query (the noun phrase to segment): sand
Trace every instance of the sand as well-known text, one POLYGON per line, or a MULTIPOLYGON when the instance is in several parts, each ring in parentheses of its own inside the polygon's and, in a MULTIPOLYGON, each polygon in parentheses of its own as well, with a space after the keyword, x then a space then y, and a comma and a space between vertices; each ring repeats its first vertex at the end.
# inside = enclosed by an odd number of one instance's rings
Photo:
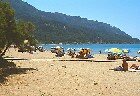
MULTIPOLYGON (((29 60, 15 60, 13 61, 19 69, 22 69, 29 70, 24 73, 16 74, 12 74, 7 77, 6 76, 7 80, 6 82, 0 85, 0 96, 139 96, 140 90, 140 72, 128 72, 109 70, 117 66, 121 66, 122 60, 116 60, 116 62, 100 62, 78 61, 58 61, 46 60, 49 59, 71 59, 70 57, 66 55, 63 57, 55 57, 55 54, 52 53, 48 51, 46 52, 38 52, 33 54, 25 53, 21 53, 17 52, 17 50, 11 48, 6 54, 6 56, 8 56, 18 58, 25 58, 29 60), (37 70, 34 70, 29 68, 33 68, 37 70)), ((107 55, 101 54, 97 54, 93 55, 95 56, 94 60, 106 60, 107 55)), ((129 61, 129 66, 134 63, 140 65, 140 63, 135 61, 129 61)))

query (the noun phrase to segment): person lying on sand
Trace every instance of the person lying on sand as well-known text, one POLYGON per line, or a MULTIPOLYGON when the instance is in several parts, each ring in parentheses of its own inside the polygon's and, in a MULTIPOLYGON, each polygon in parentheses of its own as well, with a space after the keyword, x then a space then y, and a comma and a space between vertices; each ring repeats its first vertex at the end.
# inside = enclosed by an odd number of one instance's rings
POLYGON ((140 66, 136 65, 137 64, 132 64, 131 68, 130 66, 131 69, 140 70, 140 66))

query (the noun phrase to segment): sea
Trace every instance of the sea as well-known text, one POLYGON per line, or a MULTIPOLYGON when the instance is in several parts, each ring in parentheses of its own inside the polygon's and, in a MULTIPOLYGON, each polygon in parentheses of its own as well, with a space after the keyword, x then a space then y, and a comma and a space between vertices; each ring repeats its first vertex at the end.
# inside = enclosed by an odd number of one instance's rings
POLYGON ((104 51, 107 49, 113 48, 128 49, 130 51, 127 55, 135 57, 133 56, 137 56, 140 57, 140 54, 136 53, 140 50, 140 44, 42 44, 40 45, 44 47, 43 48, 47 50, 51 50, 51 46, 52 47, 60 46, 64 48, 65 52, 66 52, 68 48, 72 48, 77 50, 81 48, 90 48, 93 55, 94 54, 99 54, 99 52, 100 50, 102 54, 106 54, 108 53, 104 51))

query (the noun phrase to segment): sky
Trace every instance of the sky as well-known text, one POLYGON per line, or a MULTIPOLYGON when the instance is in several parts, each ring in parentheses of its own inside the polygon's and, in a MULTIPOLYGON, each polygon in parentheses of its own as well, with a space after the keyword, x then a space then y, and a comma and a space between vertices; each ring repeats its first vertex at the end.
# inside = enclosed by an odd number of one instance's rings
POLYGON ((110 24, 119 28, 123 31, 130 35, 134 38, 139 38, 140 40, 140 29, 139 31, 140 25, 140 0, 23 0, 25 1, 37 8, 37 9, 48 12, 57 12, 62 13, 73 16, 81 16, 82 18, 86 18, 90 20, 97 20, 97 21, 106 23, 110 24))

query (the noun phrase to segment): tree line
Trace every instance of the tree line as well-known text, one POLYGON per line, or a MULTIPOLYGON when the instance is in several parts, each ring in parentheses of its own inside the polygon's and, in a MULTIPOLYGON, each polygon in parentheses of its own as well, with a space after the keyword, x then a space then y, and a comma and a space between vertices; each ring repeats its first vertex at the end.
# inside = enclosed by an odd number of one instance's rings
POLYGON ((15 17, 15 11, 11 8, 10 4, 2 1, 0 1, 0 56, 3 56, 8 48, 9 48, 11 44, 13 44, 20 48, 22 46, 24 46, 24 40, 28 40, 30 44, 31 45, 35 45, 37 43, 36 39, 35 39, 33 34, 35 33, 33 33, 35 30, 35 26, 34 24, 30 22, 26 22, 21 20, 16 20, 15 17))
POLYGON ((37 29, 34 34, 37 40, 41 43, 61 43, 59 42, 66 43, 108 43, 106 44, 111 43, 140 43, 140 40, 136 38, 132 38, 131 36, 120 30, 120 29, 110 25, 110 24, 105 23, 97 21, 91 20, 85 19, 87 18, 82 18, 79 16, 71 16, 64 14, 55 12, 55 13, 41 11, 32 6, 26 2, 24 2, 21 0, 10 0, 11 6, 16 10, 16 14, 15 15, 16 19, 21 19, 27 21, 34 22, 34 23, 37 27, 37 29))

